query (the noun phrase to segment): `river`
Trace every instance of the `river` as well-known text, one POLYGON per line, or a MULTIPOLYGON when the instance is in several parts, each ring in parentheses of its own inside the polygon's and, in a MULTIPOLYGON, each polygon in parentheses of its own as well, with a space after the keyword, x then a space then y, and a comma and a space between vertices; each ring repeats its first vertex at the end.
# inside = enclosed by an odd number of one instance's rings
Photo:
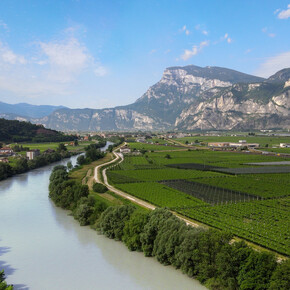
MULTIPOLYGON (((130 252, 121 242, 116 242, 98 234, 88 227, 82 227, 70 216, 68 211, 55 207, 48 197, 48 190, 49 176, 53 167, 58 164, 67 164, 68 159, 11 178, 0 182, 0 270, 4 268, 7 278, 7 282, 14 285, 15 289, 55 290, 106 289, 205 289, 199 282, 189 278, 172 267, 164 267, 153 258, 145 258, 143 253, 130 252)), ((75 164, 77 156, 69 159, 75 164)))

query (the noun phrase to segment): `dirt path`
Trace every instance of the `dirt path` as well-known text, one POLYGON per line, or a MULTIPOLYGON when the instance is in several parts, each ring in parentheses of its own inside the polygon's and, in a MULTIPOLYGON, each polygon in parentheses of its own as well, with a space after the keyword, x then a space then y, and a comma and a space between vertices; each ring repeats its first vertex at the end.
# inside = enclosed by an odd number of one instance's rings
MULTIPOLYGON (((132 202, 141 206, 148 209, 153 210, 157 207, 156 206, 145 201, 128 194, 128 193, 122 191, 109 184, 108 181, 107 177, 106 172, 108 168, 106 168, 102 171, 103 181, 104 179, 103 183, 99 177, 99 170, 103 167, 108 165, 114 163, 119 160, 119 161, 116 165, 120 163, 124 160, 123 154, 115 151, 113 151, 115 158, 109 162, 100 165, 95 167, 94 176, 95 181, 102 184, 106 185, 108 189, 118 195, 131 201, 132 202)), ((173 214, 182 220, 186 222, 187 225, 190 225, 194 227, 199 227, 200 225, 188 219, 181 216, 174 212, 172 212, 173 214)))

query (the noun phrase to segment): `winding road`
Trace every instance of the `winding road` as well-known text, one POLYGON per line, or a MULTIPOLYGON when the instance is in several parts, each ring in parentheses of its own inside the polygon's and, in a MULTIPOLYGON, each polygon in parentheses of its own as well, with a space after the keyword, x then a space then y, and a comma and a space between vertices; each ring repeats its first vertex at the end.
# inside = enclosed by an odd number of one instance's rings
MULTIPOLYGON (((113 153, 115 157, 114 159, 108 162, 102 164, 95 167, 94 174, 94 179, 97 183, 101 183, 105 185, 109 190, 122 197, 125 198, 138 205, 148 209, 153 210, 157 207, 156 206, 145 201, 137 198, 131 195, 116 188, 108 183, 108 179, 106 173, 106 172, 109 167, 106 168, 102 171, 103 181, 99 178, 99 170, 103 167, 116 162, 118 161, 119 162, 114 165, 120 164, 119 163, 123 162, 124 158, 123 154, 115 151, 119 149, 114 149, 113 153)), ((171 212, 180 219, 186 222, 187 225, 190 225, 194 227, 199 227, 200 225, 196 223, 195 223, 188 219, 181 216, 174 212, 171 212)))

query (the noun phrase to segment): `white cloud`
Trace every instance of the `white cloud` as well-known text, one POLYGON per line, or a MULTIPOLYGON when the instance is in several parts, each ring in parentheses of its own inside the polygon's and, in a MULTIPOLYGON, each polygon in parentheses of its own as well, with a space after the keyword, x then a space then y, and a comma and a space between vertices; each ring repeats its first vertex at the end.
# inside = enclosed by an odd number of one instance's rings
POLYGON ((108 72, 106 68, 102 66, 97 66, 99 67, 95 68, 94 72, 96 76, 100 76, 101 77, 107 75, 108 72))
POLYGON ((204 25, 197 24, 195 27, 195 30, 200 31, 202 34, 207 36, 209 33, 204 27, 204 25))
POLYGON ((43 41, 32 44, 32 49, 25 56, 19 55, 6 45, 0 43, 0 93, 6 95, 12 94, 19 97, 33 97, 42 98, 47 97, 72 95, 75 90, 84 85, 85 79, 94 77, 95 78, 105 76, 109 72, 104 65, 97 59, 91 55, 86 46, 75 37, 71 35, 71 30, 69 35, 65 32, 62 36, 62 40, 47 41, 43 41))
POLYGON ((183 33, 184 31, 187 36, 188 34, 189 36, 190 32, 187 28, 186 25, 184 25, 181 30, 183 33))
POLYGON ((204 41, 202 42, 198 45, 194 45, 191 50, 184 50, 184 52, 180 57, 181 59, 186 60, 187 60, 196 55, 200 52, 203 48, 204 47, 209 45, 209 41, 204 41))
POLYGON ((262 32, 266 34, 270 37, 272 38, 276 36, 276 34, 268 32, 268 28, 266 27, 265 27, 261 29, 262 32))
POLYGON ((224 33, 226 34, 222 37, 221 37, 220 41, 222 41, 226 40, 228 42, 226 43, 230 43, 228 44, 232 43, 233 39, 232 41, 232 38, 230 38, 228 33, 224 33))
POLYGON ((5 30, 8 31, 9 29, 8 30, 8 25, 4 22, 1 20, 0 21, 0 29, 1 27, 5 30))
POLYGON ((264 77, 268 77, 272 75, 278 71, 285 68, 289 68, 290 66, 290 51, 286 52, 284 52, 275 56, 267 58, 265 62, 260 65, 260 67, 256 70, 255 74, 264 77))
POLYGON ((280 19, 288 19, 290 16, 290 5, 289 3, 286 10, 281 10, 281 12, 279 12, 278 17, 280 19))
POLYGON ((24 64, 26 63, 26 59, 23 56, 15 54, 10 48, 4 45, 0 42, 0 60, 7 64, 24 64))
POLYGON ((251 52, 253 50, 251 49, 247 49, 245 52, 245 54, 247 54, 251 52))
POLYGON ((203 29, 202 34, 207 35, 208 35, 208 31, 204 30, 203 29))

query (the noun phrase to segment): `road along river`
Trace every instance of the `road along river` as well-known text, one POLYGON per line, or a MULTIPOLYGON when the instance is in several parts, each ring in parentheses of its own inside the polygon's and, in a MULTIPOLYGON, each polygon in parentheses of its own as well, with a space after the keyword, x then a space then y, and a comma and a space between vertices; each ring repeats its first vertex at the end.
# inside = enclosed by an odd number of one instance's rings
MULTIPOLYGON (((48 197, 48 190, 49 176, 53 167, 58 164, 66 164, 69 160, 67 160, 31 171, 0 182, 0 269, 5 269, 8 283, 13 283, 16 289, 54 290, 105 289, 206 289, 196 281, 187 277, 172 267, 164 267, 153 258, 145 258, 142 253, 130 252, 123 244, 99 235, 88 227, 81 227, 65 210, 55 207, 48 197)), ((75 163, 77 157, 72 157, 71 162, 75 163)))

